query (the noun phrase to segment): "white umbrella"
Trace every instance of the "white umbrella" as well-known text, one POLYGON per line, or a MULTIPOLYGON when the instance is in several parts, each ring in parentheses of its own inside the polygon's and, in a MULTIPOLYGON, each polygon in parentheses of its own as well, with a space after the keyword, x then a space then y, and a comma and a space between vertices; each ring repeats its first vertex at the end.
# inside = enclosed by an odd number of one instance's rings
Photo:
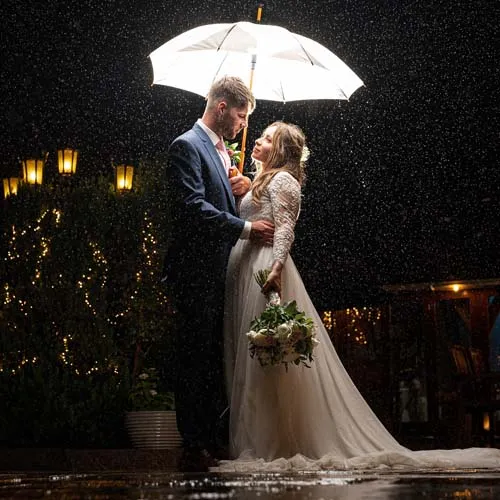
POLYGON ((238 76, 249 84, 253 69, 252 90, 256 98, 283 102, 313 99, 348 99, 364 82, 340 59, 324 46, 308 38, 293 33, 282 27, 244 22, 237 23, 204 25, 187 31, 168 41, 150 54, 154 75, 153 84, 166 85, 190 91, 205 97, 213 81, 225 75, 238 76))
MULTIPOLYGON (((278 26, 258 24, 247 22, 236 23, 204 25, 185 32, 165 43, 150 54, 154 75, 153 84, 165 85, 193 92, 205 98, 212 83, 222 76, 238 76, 248 84, 256 98, 283 102, 316 99, 348 99, 364 82, 338 57, 319 43, 278 26)), ((240 171, 243 165, 246 134, 245 128, 242 144, 242 159, 240 163, 240 171)))

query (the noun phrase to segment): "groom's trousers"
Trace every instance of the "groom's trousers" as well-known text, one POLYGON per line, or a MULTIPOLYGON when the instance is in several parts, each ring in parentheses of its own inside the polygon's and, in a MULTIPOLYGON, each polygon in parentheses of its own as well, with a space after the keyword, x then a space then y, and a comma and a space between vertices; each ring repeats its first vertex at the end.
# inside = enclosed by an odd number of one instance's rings
POLYGON ((189 292, 183 290, 174 297, 174 314, 177 375, 175 393, 178 427, 186 447, 213 449, 218 447, 227 445, 229 412, 225 411, 227 407, 227 401, 224 380, 223 355, 223 312, 224 290, 222 286, 202 287, 191 286, 189 292))

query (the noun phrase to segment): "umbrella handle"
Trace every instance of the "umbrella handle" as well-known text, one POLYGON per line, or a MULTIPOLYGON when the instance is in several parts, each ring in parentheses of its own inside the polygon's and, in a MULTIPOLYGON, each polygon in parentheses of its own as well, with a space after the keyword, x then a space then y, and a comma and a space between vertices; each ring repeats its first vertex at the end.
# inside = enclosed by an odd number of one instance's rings
MULTIPOLYGON (((247 134, 248 126, 244 128, 242 137, 240 157, 240 161, 238 165, 238 169, 240 173, 243 173, 243 169, 245 158, 245 154, 247 134)), ((249 88, 252 90, 253 84, 253 78, 256 59, 255 54, 252 59, 249 88)), ((256 19, 259 24, 262 16, 262 12, 264 5, 263 3, 259 3, 257 8, 257 12, 256 19)))
POLYGON ((258 23, 260 23, 262 15, 262 12, 264 5, 265 4, 261 3, 259 4, 258 5, 256 19, 258 23))
POLYGON ((248 127, 245 127, 243 130, 241 145, 240 156, 240 160, 238 164, 238 169, 240 173, 243 173, 243 168, 245 160, 245 149, 247 134, 248 127))
MULTIPOLYGON (((241 146, 240 161, 238 165, 238 168, 241 174, 243 171, 245 157, 246 141, 247 138, 248 122, 247 125, 243 130, 242 141, 241 146)), ((255 53, 252 57, 251 63, 250 76, 248 88, 252 91, 253 87, 253 81, 254 73, 256 62, 256 56, 255 53)))

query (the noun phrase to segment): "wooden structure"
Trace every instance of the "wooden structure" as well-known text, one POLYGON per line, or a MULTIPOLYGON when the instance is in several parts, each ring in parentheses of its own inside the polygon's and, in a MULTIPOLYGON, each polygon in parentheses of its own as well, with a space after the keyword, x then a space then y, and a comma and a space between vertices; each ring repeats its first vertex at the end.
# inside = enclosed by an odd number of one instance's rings
POLYGON ((383 288, 389 295, 387 308, 391 357, 391 372, 398 380, 398 394, 394 394, 393 420, 395 434, 409 446, 415 443, 419 447, 445 448, 475 446, 494 446, 499 444, 500 422, 500 279, 390 285, 383 288))

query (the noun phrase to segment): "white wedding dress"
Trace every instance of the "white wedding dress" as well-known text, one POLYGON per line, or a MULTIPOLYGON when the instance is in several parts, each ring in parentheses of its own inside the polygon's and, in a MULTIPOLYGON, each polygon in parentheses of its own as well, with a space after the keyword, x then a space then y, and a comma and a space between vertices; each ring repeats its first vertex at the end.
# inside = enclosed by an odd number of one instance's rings
POLYGON ((339 469, 386 467, 437 468, 500 468, 500 450, 479 448, 460 450, 411 451, 399 444, 385 428, 364 400, 344 368, 309 297, 299 274, 289 254, 294 238, 294 228, 300 207, 301 190, 297 181, 287 172, 279 172, 265 190, 259 205, 253 204, 251 192, 242 199, 240 209, 241 217, 248 221, 264 219, 275 223, 274 247, 260 246, 249 240, 239 240, 231 253, 227 275, 224 332, 226 373, 231 412, 230 425, 230 450, 234 460, 224 461, 213 470, 247 472, 258 471, 339 469), (263 311, 266 305, 266 300, 253 276, 256 271, 270 267, 276 258, 283 262, 281 302, 296 300, 299 308, 312 318, 317 326, 317 338, 320 342, 314 351, 314 360, 310 367, 291 365, 286 370, 284 365, 262 367, 256 358, 250 359, 246 335, 251 321, 263 311))

